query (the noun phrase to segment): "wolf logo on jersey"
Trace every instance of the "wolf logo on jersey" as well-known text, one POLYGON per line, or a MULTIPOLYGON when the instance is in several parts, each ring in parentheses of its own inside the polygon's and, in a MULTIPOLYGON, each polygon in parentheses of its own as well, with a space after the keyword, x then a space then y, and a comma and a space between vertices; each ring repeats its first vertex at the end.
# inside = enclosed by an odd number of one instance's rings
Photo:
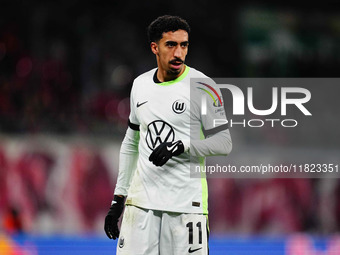
POLYGON ((178 114, 179 114, 183 113, 186 109, 186 105, 184 101, 180 100, 177 100, 173 103, 172 107, 173 111, 178 114))

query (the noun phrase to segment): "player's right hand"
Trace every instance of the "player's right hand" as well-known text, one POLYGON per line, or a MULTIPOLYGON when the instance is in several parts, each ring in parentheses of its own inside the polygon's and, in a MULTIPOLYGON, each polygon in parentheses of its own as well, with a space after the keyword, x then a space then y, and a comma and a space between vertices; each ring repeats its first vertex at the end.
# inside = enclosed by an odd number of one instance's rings
POLYGON ((107 236, 111 239, 115 239, 119 237, 119 234, 118 221, 123 211, 124 207, 124 200, 125 198, 120 196, 114 195, 114 198, 111 204, 111 206, 107 215, 105 218, 105 222, 104 229, 107 236))
POLYGON ((149 157, 149 161, 151 161, 154 165, 159 166, 163 166, 168 160, 174 156, 178 156, 184 152, 184 146, 181 140, 177 140, 179 141, 171 142, 166 142, 162 143, 157 147, 155 148, 149 157))

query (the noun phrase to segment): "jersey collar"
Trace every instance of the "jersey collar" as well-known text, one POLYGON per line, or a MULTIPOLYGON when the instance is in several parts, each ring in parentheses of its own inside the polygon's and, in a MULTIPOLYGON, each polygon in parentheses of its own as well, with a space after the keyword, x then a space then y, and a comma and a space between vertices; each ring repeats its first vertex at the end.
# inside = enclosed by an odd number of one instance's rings
MULTIPOLYGON (((165 82, 158 83, 154 83, 161 86, 166 86, 174 84, 183 80, 187 75, 189 71, 190 67, 186 65, 185 64, 185 69, 183 73, 180 76, 173 80, 165 82)), ((157 74, 157 71, 156 72, 157 74)))

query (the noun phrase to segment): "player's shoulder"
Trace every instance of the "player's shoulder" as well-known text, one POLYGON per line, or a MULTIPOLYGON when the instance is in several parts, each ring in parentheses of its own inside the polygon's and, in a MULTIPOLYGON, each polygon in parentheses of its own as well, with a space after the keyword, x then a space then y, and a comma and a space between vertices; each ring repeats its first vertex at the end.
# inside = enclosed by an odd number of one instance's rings
POLYGON ((142 91, 147 91, 146 87, 144 86, 148 86, 153 80, 153 77, 157 69, 158 68, 154 68, 150 70, 139 75, 134 79, 131 90, 131 95, 134 95, 135 93, 139 93, 142 91))
POLYGON ((215 83, 212 78, 211 78, 202 72, 194 68, 190 67, 190 69, 189 73, 190 79, 193 79, 195 81, 205 83, 209 83, 210 85, 214 85, 215 83))
POLYGON ((141 74, 134 79, 134 83, 135 83, 153 80, 153 77, 157 69, 158 68, 154 68, 150 70, 141 74))
POLYGON ((188 67, 189 69, 188 75, 190 79, 208 79, 209 77, 207 75, 200 71, 192 67, 188 67))
POLYGON ((192 86, 197 89, 193 89, 192 92, 196 93, 194 92, 202 93, 202 90, 210 89, 216 86, 216 84, 214 80, 202 72, 197 70, 193 68, 190 68, 191 73, 190 76, 192 86))

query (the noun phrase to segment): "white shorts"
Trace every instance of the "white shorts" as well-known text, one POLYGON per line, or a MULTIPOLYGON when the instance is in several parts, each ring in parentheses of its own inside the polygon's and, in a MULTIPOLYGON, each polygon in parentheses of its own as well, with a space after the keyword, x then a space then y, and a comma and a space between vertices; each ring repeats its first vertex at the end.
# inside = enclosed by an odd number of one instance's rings
POLYGON ((127 205, 123 217, 119 239, 117 245, 117 255, 183 255, 187 254, 200 255, 208 255, 208 240, 207 215, 199 214, 192 214, 176 213, 152 210, 145 209, 127 205))

